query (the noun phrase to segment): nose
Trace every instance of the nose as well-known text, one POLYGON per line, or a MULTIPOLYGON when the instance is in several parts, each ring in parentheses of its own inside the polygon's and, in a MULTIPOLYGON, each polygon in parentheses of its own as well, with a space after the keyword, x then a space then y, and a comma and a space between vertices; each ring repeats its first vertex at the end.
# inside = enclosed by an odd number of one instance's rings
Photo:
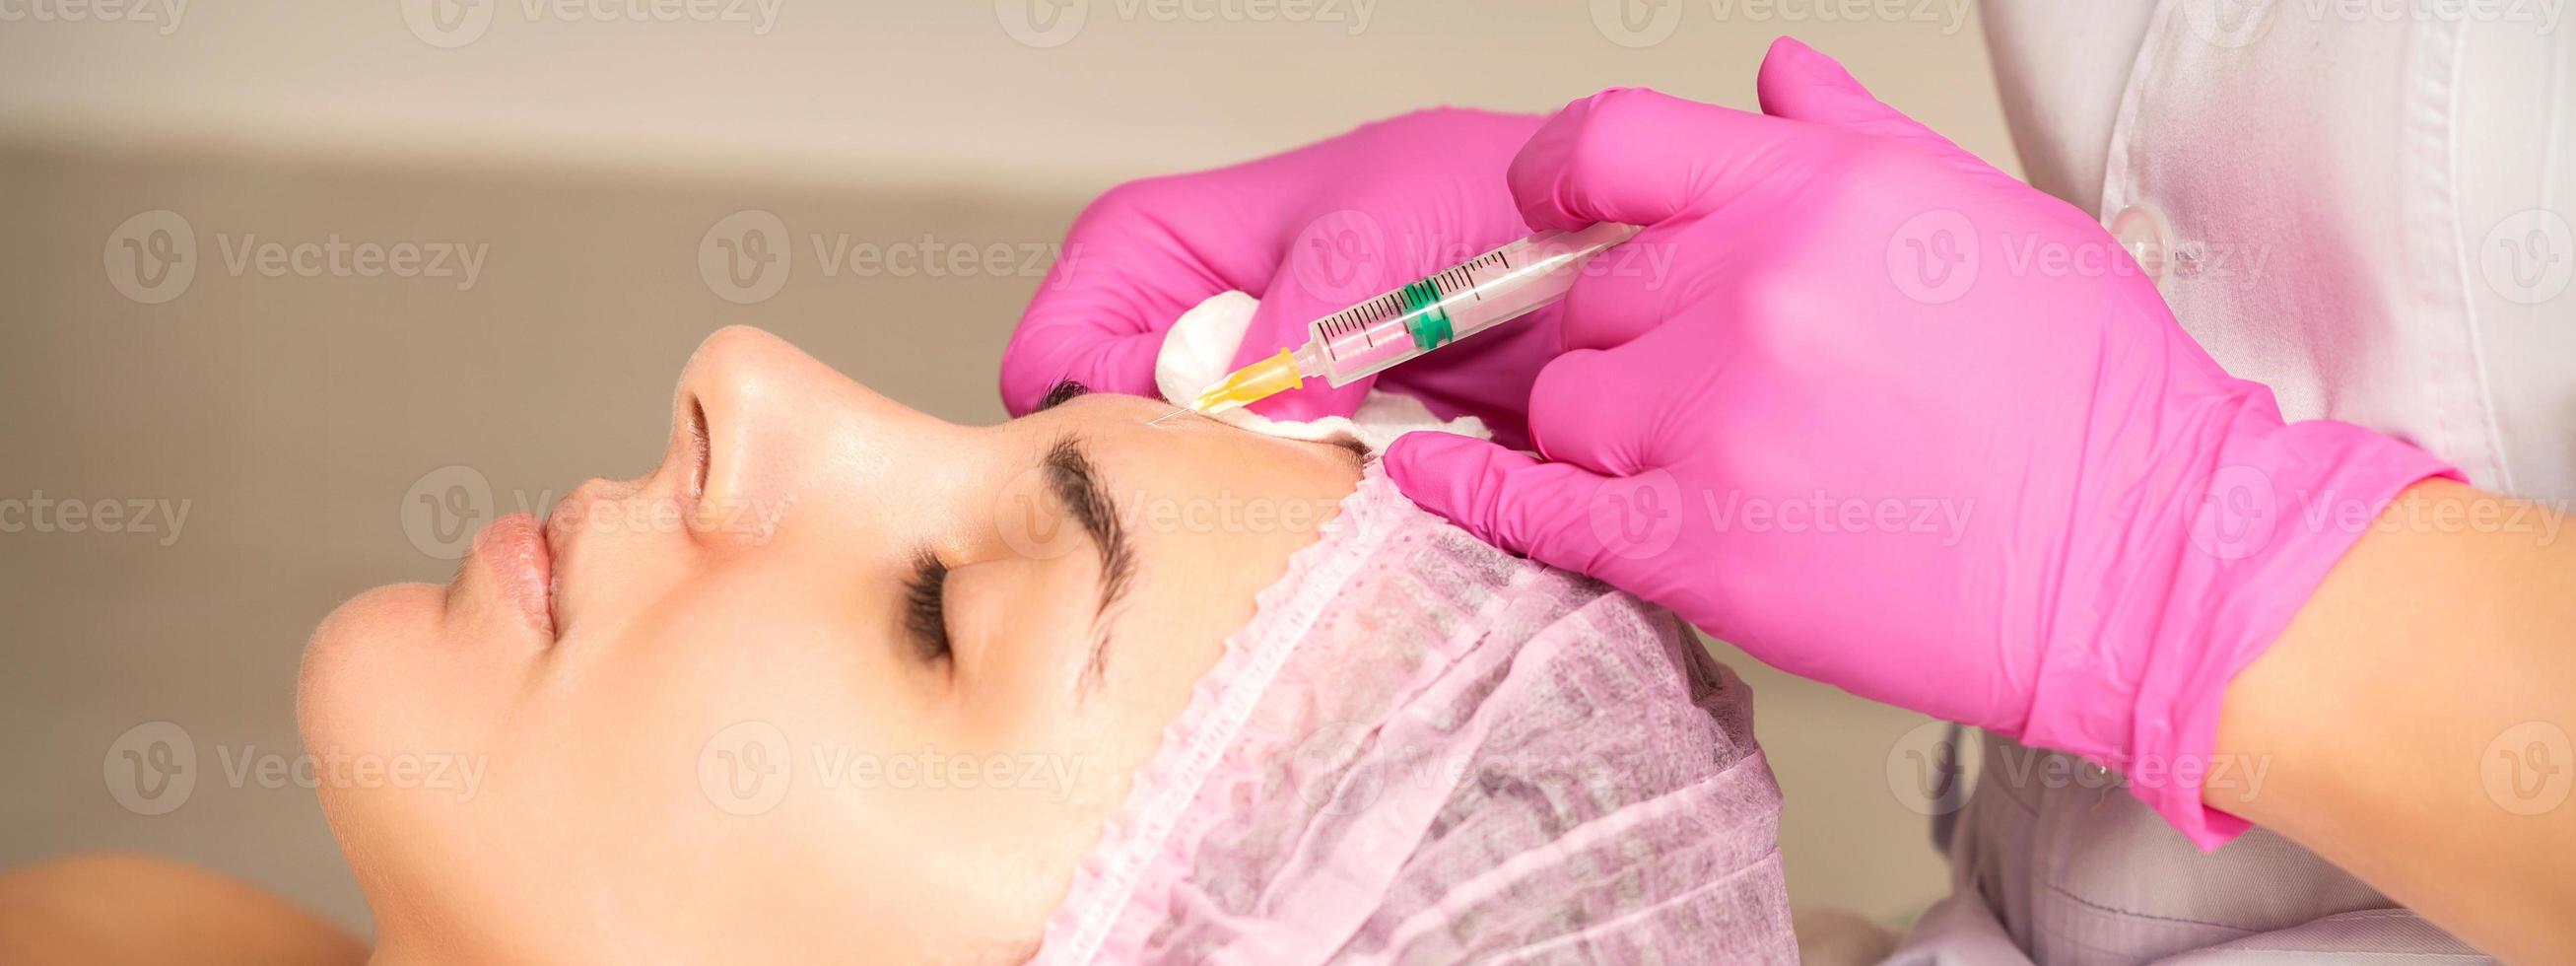
POLYGON ((959 429, 873 393, 776 336, 757 329, 737 326, 717 331, 701 343, 684 368, 675 393, 671 444, 657 477, 667 478, 682 497, 693 499, 692 529, 701 540, 736 543, 764 541, 805 492, 824 485, 838 491, 857 484, 886 494, 920 489, 932 482, 920 477, 959 429))

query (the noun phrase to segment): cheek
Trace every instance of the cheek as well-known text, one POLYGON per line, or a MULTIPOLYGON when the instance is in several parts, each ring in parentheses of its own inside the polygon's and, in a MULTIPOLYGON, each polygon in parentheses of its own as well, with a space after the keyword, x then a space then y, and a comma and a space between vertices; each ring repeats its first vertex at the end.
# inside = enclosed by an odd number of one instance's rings
MULTIPOLYGON (((792 840, 801 799, 847 757, 932 742, 927 724, 936 719, 918 678, 893 665, 883 636, 857 633, 842 608, 851 592, 819 567, 737 561, 700 572, 638 613, 615 637, 586 641, 584 650, 564 655, 520 710, 504 749, 513 767, 563 800, 545 806, 555 812, 614 814, 613 823, 642 823, 615 830, 629 842, 689 846, 724 839, 735 849, 795 851, 835 839, 792 840)), ((637 845, 602 842, 611 850, 637 845)))
MULTIPOLYGON (((737 933, 741 922, 760 922, 766 935, 829 943, 837 936, 868 935, 894 949, 933 947, 976 932, 956 928, 957 909, 974 906, 972 884, 997 880, 978 847, 1024 825, 995 820, 952 792, 911 786, 924 760, 957 753, 944 715, 890 658, 887 637, 851 627, 847 591, 812 566, 762 570, 738 562, 661 599, 619 637, 559 668, 525 701, 499 754, 492 785, 507 796, 511 840, 557 863, 576 856, 581 868, 530 869, 527 881, 612 883, 586 897, 593 917, 608 907, 617 921, 657 923, 661 940, 737 933), (685 882, 683 891, 651 885, 685 882)), ((793 951, 748 955, 738 947, 712 959, 794 959, 793 951)))

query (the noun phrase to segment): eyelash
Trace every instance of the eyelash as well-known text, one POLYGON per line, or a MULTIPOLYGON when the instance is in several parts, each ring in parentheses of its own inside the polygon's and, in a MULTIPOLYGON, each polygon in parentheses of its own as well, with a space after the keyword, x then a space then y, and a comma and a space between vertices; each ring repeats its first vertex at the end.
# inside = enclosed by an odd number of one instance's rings
POLYGON ((1061 378, 1049 387, 1035 411, 1043 411, 1084 395, 1091 391, 1084 384, 1070 378, 1061 378))
POLYGON ((903 616, 905 628, 924 661, 935 661, 951 657, 952 653, 944 610, 944 586, 950 568, 927 552, 916 555, 913 573, 907 582, 903 616))

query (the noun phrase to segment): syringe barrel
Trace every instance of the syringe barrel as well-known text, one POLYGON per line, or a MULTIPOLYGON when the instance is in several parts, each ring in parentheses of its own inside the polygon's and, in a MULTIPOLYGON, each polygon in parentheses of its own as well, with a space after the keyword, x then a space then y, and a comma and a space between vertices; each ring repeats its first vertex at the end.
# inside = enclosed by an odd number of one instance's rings
POLYGON ((1562 298, 1595 255, 1639 232, 1636 226, 1604 222, 1573 231, 1542 231, 1310 323, 1311 347, 1322 377, 1337 387, 1521 316, 1562 298))

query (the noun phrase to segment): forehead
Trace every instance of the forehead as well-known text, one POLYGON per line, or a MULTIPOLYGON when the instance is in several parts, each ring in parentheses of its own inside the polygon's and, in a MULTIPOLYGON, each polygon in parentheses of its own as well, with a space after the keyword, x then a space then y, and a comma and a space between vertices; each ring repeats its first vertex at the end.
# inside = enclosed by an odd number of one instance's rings
POLYGON ((1347 491, 1347 476, 1357 469, 1359 451, 1338 445, 1265 436, 1213 419, 1189 413, 1152 424, 1177 408, 1161 399, 1093 392, 1017 421, 1033 432, 1040 446, 1067 435, 1079 440, 1112 489, 1120 493, 1259 499, 1314 492, 1316 481, 1325 480, 1328 491, 1347 491))

